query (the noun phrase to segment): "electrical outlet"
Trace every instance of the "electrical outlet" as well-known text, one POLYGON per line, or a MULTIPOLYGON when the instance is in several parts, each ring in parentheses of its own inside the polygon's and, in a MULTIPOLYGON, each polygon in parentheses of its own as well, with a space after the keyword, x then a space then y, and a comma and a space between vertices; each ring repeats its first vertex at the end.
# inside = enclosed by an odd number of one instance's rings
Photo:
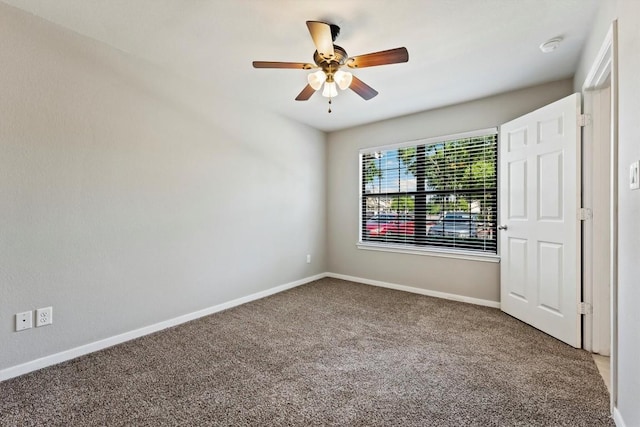
POLYGON ((307 254, 306 261, 307 263, 311 263, 311 255, 309 254, 307 254))
POLYGON ((32 328, 33 312, 31 311, 25 311, 27 312, 17 313, 16 316, 16 332, 32 328))
POLYGON ((47 325, 52 324, 52 307, 44 307, 46 308, 41 308, 36 310, 36 327, 39 327, 47 325))

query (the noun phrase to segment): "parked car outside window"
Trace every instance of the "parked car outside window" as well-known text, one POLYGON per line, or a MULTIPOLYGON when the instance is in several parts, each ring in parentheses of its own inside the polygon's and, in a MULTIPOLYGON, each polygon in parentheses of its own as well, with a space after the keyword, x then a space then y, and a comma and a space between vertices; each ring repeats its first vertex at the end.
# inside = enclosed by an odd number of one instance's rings
POLYGON ((366 224, 366 229, 367 233, 370 238, 382 237, 390 235, 407 235, 412 236, 414 233, 414 221, 413 217, 405 215, 392 214, 378 214, 369 219, 366 224))
POLYGON ((436 237, 443 236, 461 238, 473 238, 477 237, 477 227, 478 229, 477 215, 464 212, 449 212, 444 214, 442 218, 433 226, 429 230, 428 237, 436 237))

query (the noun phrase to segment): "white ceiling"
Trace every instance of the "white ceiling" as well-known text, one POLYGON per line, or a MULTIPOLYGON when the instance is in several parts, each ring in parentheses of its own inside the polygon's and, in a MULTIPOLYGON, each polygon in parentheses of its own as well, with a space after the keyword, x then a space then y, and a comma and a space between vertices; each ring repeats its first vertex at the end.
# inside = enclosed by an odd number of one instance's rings
POLYGON ((233 96, 268 109, 321 130, 331 131, 452 104, 572 76, 599 0, 208 0, 1 0, 7 3, 86 36, 109 45, 213 89, 212 95, 233 96), (306 20, 319 20, 339 25, 342 31, 336 42, 352 56, 404 46, 409 50, 409 62, 357 70, 354 74, 381 93, 370 101, 365 101, 351 91, 342 92, 333 102, 333 113, 327 114, 327 100, 317 93, 307 102, 293 100, 306 84, 306 71, 252 69, 252 60, 310 62, 315 49, 305 24, 306 20), (557 50, 543 55, 537 46, 554 36, 562 36, 564 41, 557 50))

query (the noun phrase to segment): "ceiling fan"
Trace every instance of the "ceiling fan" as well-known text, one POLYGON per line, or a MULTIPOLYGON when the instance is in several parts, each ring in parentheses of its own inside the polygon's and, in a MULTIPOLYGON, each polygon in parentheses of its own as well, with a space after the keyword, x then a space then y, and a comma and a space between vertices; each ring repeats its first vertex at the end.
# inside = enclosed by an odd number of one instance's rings
POLYGON ((328 98, 331 105, 331 98, 338 95, 337 87, 342 90, 351 89, 364 99, 368 100, 376 96, 378 92, 350 73, 341 69, 345 64, 348 68, 355 69, 390 64, 408 62, 408 50, 404 47, 398 48, 361 55, 353 57, 349 57, 345 49, 333 43, 339 34, 340 29, 337 25, 316 21, 306 21, 307 26, 316 48, 313 58, 315 63, 253 61, 253 68, 272 68, 285 69, 318 70, 307 75, 308 85, 294 98, 298 101, 306 101, 318 90, 324 85, 322 95, 328 98))

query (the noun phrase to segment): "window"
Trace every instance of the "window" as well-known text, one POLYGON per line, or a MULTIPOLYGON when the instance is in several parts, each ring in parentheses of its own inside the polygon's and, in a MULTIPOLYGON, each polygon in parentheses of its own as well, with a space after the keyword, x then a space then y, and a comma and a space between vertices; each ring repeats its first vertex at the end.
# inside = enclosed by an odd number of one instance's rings
POLYGON ((486 130, 389 146, 360 150, 361 185, 360 190, 360 243, 386 247, 437 250, 436 251, 497 254, 496 224, 497 220, 497 130, 486 130))

